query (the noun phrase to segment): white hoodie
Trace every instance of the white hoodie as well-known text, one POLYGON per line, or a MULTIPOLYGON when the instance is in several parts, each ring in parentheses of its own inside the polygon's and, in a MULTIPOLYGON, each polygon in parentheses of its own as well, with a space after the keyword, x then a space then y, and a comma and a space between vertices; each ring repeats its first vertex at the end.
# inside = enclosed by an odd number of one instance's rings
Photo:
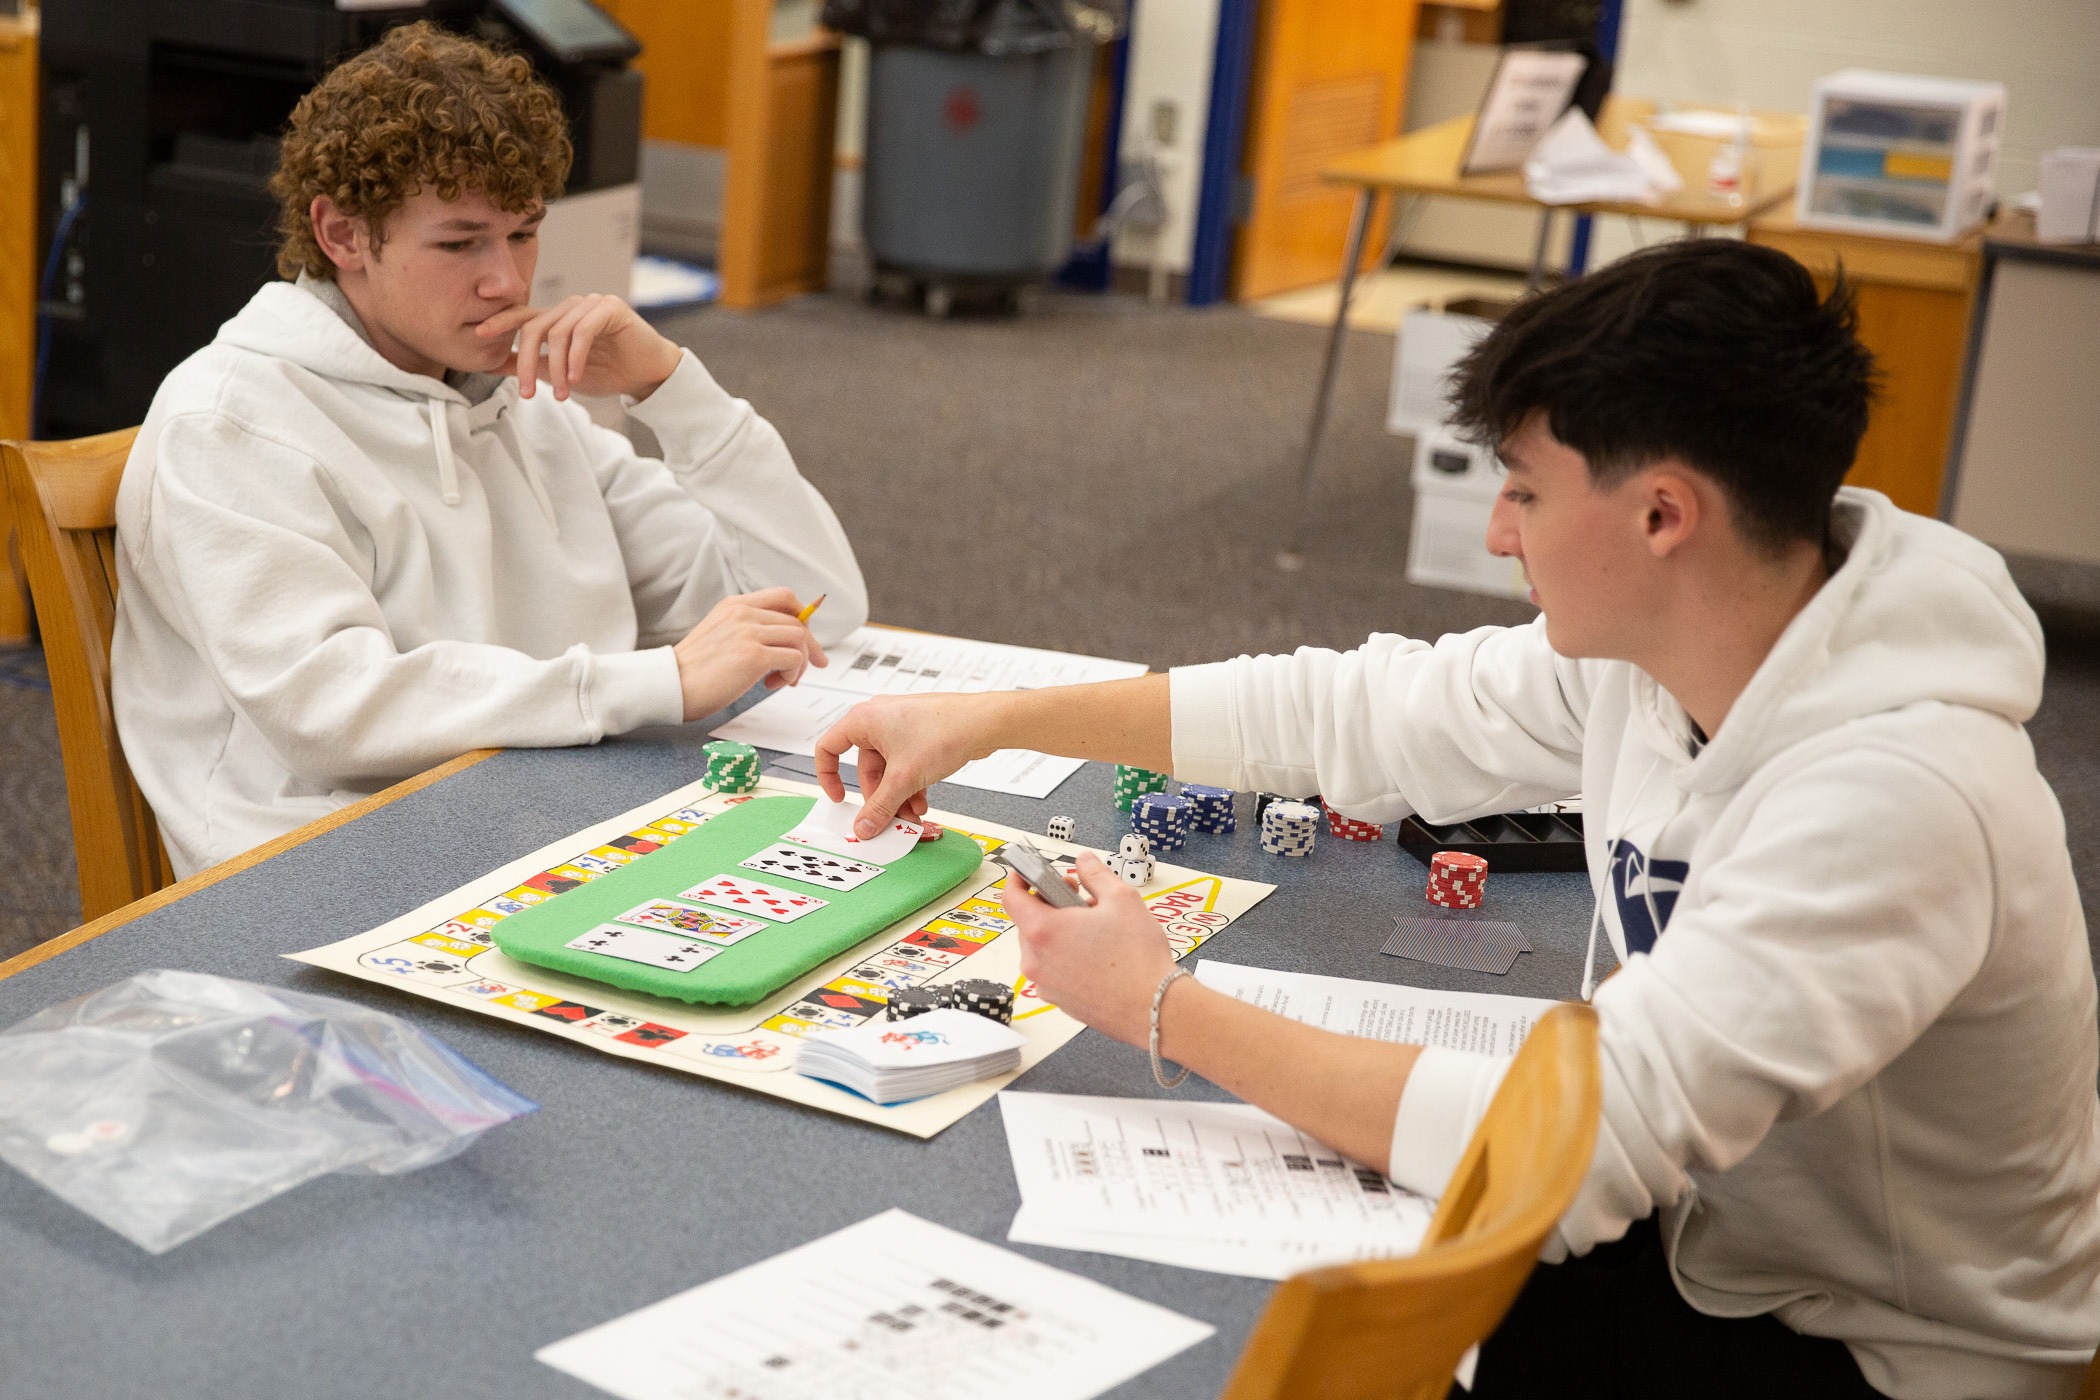
MULTIPOLYGON (((1872 1386, 1902 1400, 2071 1395, 2100 1335, 2100 1067, 2093 968, 2060 813, 2021 726, 2038 705, 2044 665, 2040 630, 1995 553, 1945 525, 1898 511, 1880 494, 1844 489, 1834 519, 1848 559, 1786 630, 1710 743, 1696 750, 1686 712, 1646 674, 1625 663, 1564 660, 1549 649, 1542 623, 1418 642, 1379 634, 1348 655, 1311 649, 1172 672, 1174 769, 1183 779, 1291 794, 1319 793, 1351 816, 1448 822, 1583 793, 1591 880, 1622 970, 1598 990, 1604 1117, 1591 1170, 1547 1253, 1584 1252, 1657 1209, 1680 1291, 1698 1310, 1727 1317, 1773 1313, 1798 1331, 1847 1341, 1872 1386)), ((1403 1185, 1439 1193, 1508 1062, 1431 1049, 1416 1062, 1395 1122, 1392 1173, 1403 1185)))
POLYGON ((673 644, 725 596, 775 584, 829 599, 812 624, 821 642, 838 639, 866 619, 866 592, 850 546, 826 501, 799 476, 778 433, 745 402, 727 395, 689 352, 666 383, 630 410, 659 436, 666 460, 650 459, 545 388, 521 400, 514 380, 469 375, 458 386, 396 368, 369 345, 333 284, 271 283, 161 385, 125 470, 117 508, 119 603, 112 652, 113 709, 124 748, 180 875, 224 859, 383 786, 478 746, 570 746, 684 716, 673 644))

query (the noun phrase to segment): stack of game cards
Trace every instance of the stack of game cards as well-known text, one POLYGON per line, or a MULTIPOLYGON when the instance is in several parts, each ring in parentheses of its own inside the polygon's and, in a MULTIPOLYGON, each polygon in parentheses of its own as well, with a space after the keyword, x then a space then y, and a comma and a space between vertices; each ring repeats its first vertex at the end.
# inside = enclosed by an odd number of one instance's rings
POLYGON ((905 1021, 869 1020, 851 1029, 817 1032, 804 1039, 796 1067, 801 1074, 837 1084, 880 1104, 892 1104, 933 1094, 1019 1068, 1024 1039, 1019 1032, 986 1017, 950 1007, 918 1014, 905 1021))

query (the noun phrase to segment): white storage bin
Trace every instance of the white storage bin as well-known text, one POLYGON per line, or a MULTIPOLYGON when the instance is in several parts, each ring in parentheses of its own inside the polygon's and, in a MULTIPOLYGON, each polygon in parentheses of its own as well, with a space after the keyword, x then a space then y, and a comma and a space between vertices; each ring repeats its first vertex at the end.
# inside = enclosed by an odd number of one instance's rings
POLYGON ((1811 97, 1808 132, 1797 190, 1797 219, 1804 225, 1951 242, 1983 220, 1991 203, 1996 159, 2003 126, 2005 90, 2002 84, 1846 69, 1819 79, 1811 97))
POLYGON ((1413 436, 1441 425, 1447 417, 1446 388, 1451 369, 1513 304, 1484 298, 1460 298, 1449 302, 1442 311, 1420 306, 1405 311, 1397 339, 1387 421, 1390 433, 1413 436))
POLYGON ((1495 497, 1493 491, 1483 496, 1469 482, 1454 486, 1435 481, 1417 482, 1406 576, 1409 582, 1495 596, 1527 598, 1528 592, 1518 560, 1490 555, 1484 540, 1495 497))

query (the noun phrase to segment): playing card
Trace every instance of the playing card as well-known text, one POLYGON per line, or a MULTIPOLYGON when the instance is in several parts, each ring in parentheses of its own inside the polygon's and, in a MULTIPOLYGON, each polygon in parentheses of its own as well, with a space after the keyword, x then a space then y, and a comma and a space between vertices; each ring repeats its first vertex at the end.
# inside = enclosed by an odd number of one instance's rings
POLYGON ((785 839, 834 854, 886 865, 910 853, 918 843, 922 828, 916 823, 893 819, 886 831, 869 841, 863 841, 853 833, 854 823, 860 818, 862 806, 856 802, 834 803, 820 796, 805 819, 785 835, 785 839))
POLYGON ((743 914, 750 914, 781 922, 790 922, 825 906, 829 901, 806 894, 798 894, 753 880, 723 874, 679 892, 679 897, 743 914))
POLYGON ((761 920, 740 917, 666 899, 653 900, 617 916, 619 922, 660 929, 675 935, 727 947, 767 927, 761 920))
POLYGON ((570 941, 567 947, 672 971, 689 971, 718 955, 723 950, 693 940, 641 929, 621 927, 615 924, 603 924, 570 941))
POLYGON ((744 868, 825 888, 851 890, 883 873, 882 867, 786 842, 780 842, 756 853, 739 864, 744 868))
POLYGON ((1507 973, 1518 955, 1534 949, 1517 924, 1456 916, 1439 911, 1437 916, 1404 915, 1396 920, 1393 933, 1381 949, 1385 954, 1436 965, 1503 975, 1507 973))

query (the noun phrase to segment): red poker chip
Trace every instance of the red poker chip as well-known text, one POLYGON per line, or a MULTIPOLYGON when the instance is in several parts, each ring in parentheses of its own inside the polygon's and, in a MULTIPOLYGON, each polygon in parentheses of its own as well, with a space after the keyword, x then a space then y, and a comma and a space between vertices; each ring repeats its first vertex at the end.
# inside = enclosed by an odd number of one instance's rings
POLYGON ((1454 873, 1467 872, 1476 872, 1484 876, 1490 866, 1484 857, 1464 852, 1446 850, 1433 853, 1430 863, 1432 869, 1443 868, 1454 873))

